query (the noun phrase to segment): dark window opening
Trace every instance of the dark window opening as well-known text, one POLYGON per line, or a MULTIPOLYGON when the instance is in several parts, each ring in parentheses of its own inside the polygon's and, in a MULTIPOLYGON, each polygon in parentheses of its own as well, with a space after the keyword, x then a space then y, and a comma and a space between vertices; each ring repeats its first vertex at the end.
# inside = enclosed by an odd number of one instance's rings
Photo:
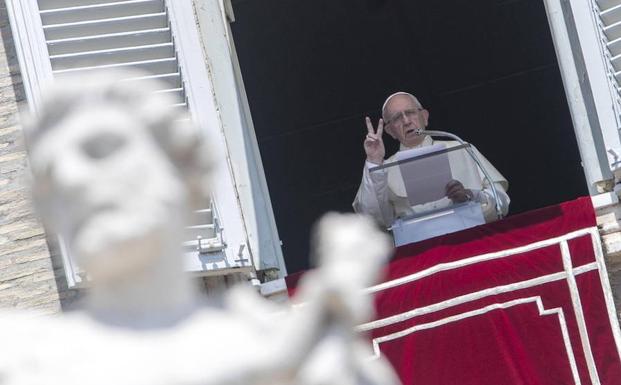
MULTIPOLYGON (((375 121, 386 96, 398 90, 413 92, 430 112, 430 128, 453 132, 475 145, 509 181, 510 215, 557 203, 588 194, 569 111, 542 0, 457 0, 435 1, 408 0, 233 0, 236 20, 232 28, 287 266, 290 273, 308 268, 309 232, 313 223, 326 211, 351 211, 351 204, 360 181, 364 158, 362 144, 366 131, 363 119, 368 113, 375 121)), ((396 151, 397 143, 387 138, 387 156, 396 151)))

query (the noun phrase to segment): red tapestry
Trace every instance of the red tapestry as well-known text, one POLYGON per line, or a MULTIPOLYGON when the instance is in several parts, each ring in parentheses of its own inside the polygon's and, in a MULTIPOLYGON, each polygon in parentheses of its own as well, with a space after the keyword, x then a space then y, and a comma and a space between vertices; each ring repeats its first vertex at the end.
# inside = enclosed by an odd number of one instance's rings
MULTIPOLYGON (((398 248, 388 267, 385 281, 367 290, 376 295, 376 319, 359 327, 371 337, 376 356, 385 356, 394 366, 404 384, 428 385, 523 384, 621 384, 620 334, 592 206, 589 197, 515 216, 501 221, 398 248)), ((298 276, 292 276, 286 283, 293 289, 298 276)))

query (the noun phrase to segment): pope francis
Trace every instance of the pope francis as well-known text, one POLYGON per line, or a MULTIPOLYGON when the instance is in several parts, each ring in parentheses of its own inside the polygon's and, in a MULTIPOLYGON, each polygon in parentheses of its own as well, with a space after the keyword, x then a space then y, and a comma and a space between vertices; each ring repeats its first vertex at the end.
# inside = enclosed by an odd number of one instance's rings
POLYGON ((508 188, 508 182, 485 157, 472 146, 473 150, 493 181, 488 180, 472 159, 463 151, 453 152, 465 154, 460 159, 458 155, 452 155, 451 170, 453 179, 445 185, 445 198, 431 202, 410 206, 399 167, 390 167, 371 172, 371 168, 396 160, 394 155, 385 160, 385 149, 382 137, 384 129, 392 137, 400 142, 400 150, 404 150, 440 144, 448 148, 460 145, 455 141, 434 140, 423 132, 428 125, 429 113, 413 94, 402 92, 397 92, 386 99, 382 109, 382 118, 375 129, 369 117, 365 119, 368 132, 364 141, 366 160, 361 184, 352 206, 356 212, 372 216, 383 226, 388 227, 398 218, 448 207, 455 203, 463 203, 469 201, 480 203, 485 221, 490 222, 498 219, 495 206, 496 202, 490 184, 494 183, 503 217, 508 211, 510 199, 506 192, 508 188))

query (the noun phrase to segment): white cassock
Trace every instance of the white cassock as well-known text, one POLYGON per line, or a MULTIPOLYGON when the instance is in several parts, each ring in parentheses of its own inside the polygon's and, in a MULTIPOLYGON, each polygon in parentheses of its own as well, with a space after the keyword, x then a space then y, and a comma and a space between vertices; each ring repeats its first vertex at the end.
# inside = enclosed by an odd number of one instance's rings
MULTIPOLYGON (((372 216, 382 225, 390 227, 397 218, 439 209, 450 206, 452 202, 446 197, 436 201, 414 206, 410 206, 402 176, 399 167, 390 167, 369 173, 369 169, 378 165, 366 161, 364 168, 362 181, 352 206, 355 212, 372 216)), ((471 158, 463 151, 454 151, 450 162, 453 178, 463 183, 464 187, 473 191, 475 201, 481 204, 485 221, 490 222, 498 219, 495 207, 495 201, 489 181, 471 158)), ((504 216, 508 211, 510 199, 506 192, 508 188, 508 182, 492 164, 472 145, 473 150, 492 179, 497 191, 501 210, 504 216)), ((421 144, 412 148, 428 146, 435 144, 444 144, 447 148, 459 145, 457 141, 445 141, 433 140, 430 136, 426 136, 421 144)), ((395 154, 386 160, 387 163, 395 161, 395 154)), ((402 146, 402 150, 410 149, 402 146)))

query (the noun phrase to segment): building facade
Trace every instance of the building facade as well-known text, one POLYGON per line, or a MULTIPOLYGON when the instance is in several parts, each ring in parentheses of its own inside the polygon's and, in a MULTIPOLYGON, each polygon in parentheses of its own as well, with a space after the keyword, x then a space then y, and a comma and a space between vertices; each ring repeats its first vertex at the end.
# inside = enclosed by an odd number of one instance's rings
MULTIPOLYGON (((204 253, 213 256, 217 262, 210 268, 197 267, 190 272, 204 279, 209 289, 228 281, 254 278, 266 283, 264 294, 283 292, 282 278, 286 270, 266 181, 230 27, 235 18, 231 2, 214 0, 174 1, 170 0, 108 1, 84 0, 5 0, 0 15, 2 44, 0 75, 0 195, 0 306, 35 309, 47 313, 57 312, 69 306, 87 284, 56 236, 46 232, 37 220, 29 198, 27 153, 17 114, 20 107, 36 113, 39 94, 46 83, 63 74, 103 67, 137 66, 152 71, 169 82, 169 92, 179 93, 182 103, 202 125, 211 128, 228 162, 221 162, 229 179, 221 183, 223 190, 204 208, 210 217, 188 229, 188 258, 196 262, 204 253), (200 239, 214 238, 214 244, 204 244, 200 239), (218 231, 218 220, 224 222, 224 233, 218 231), (224 268, 224 260, 236 268, 224 268)), ((608 260, 608 270, 617 305, 621 305, 621 209, 615 189, 621 152, 619 78, 616 28, 621 19, 621 1, 572 0, 568 2, 545 0, 545 5, 584 168, 585 180, 598 212, 598 220, 608 260)))

